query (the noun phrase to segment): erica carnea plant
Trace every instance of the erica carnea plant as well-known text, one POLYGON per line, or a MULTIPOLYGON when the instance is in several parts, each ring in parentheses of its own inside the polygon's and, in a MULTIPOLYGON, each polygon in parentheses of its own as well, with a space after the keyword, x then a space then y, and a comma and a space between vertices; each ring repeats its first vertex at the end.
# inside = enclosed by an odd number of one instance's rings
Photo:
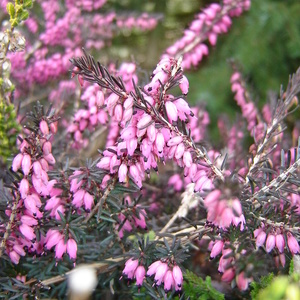
MULTIPOLYGON (((116 31, 126 28, 154 29, 158 19, 148 14, 133 15, 102 12, 104 1, 36 1, 41 13, 32 16, 26 26, 37 37, 24 52, 7 54, 12 63, 12 77, 16 82, 16 96, 22 98, 35 91, 41 95, 36 83, 45 87, 46 96, 53 104, 38 102, 20 118, 23 129, 16 142, 17 152, 11 154, 12 162, 1 183, 0 233, 1 295, 5 298, 82 298, 185 299, 264 298, 277 281, 281 281, 279 297, 299 295, 298 257, 299 253, 299 177, 300 151, 299 128, 294 121, 300 89, 300 69, 290 76, 288 85, 270 98, 262 108, 257 105, 238 62, 231 61, 232 77, 225 79, 231 83, 232 95, 241 112, 234 123, 222 117, 217 121, 222 142, 214 143, 207 129, 210 119, 204 105, 191 106, 188 93, 191 87, 185 70, 198 66, 204 55, 208 55, 210 46, 216 45, 218 35, 226 33, 235 17, 250 9, 250 1, 235 0, 212 4, 201 10, 180 39, 166 50, 146 82, 136 63, 130 62, 104 64, 89 54, 110 43, 116 31), (293 268, 289 277, 279 277, 273 281, 273 274, 286 273, 289 265, 293 268), (100 149, 92 159, 88 157, 90 145, 100 149), (51 88, 55 81, 59 86, 51 88)), ((22 14, 13 12, 26 3, 16 1, 14 8, 12 3, 6 3, 11 19, 22 14)))

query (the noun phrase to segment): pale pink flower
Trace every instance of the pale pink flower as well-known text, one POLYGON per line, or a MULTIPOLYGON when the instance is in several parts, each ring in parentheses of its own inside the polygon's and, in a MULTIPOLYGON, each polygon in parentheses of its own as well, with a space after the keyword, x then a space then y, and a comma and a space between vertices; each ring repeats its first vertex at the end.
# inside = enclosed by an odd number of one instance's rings
POLYGON ((122 272, 124 276, 125 274, 129 279, 133 279, 135 271, 137 268, 139 264, 139 263, 138 259, 133 260, 135 259, 130 258, 130 259, 125 262, 125 266, 122 272))
POLYGON ((78 190, 75 194, 74 192, 72 203, 75 207, 79 207, 78 208, 82 206, 84 199, 84 198, 86 191, 82 189, 78 190))
POLYGON ((16 155, 13 160, 12 165, 12 170, 15 172, 17 172, 20 167, 21 167, 23 158, 23 154, 21 153, 20 153, 16 155))
POLYGON ((19 245, 15 244, 13 247, 13 250, 18 254, 21 256, 25 256, 26 254, 23 248, 24 246, 19 245))
POLYGON ((279 255, 279 259, 282 266, 283 268, 285 266, 286 258, 285 260, 285 255, 286 254, 282 253, 279 255))
POLYGON ((182 272, 179 266, 175 265, 173 268, 172 272, 175 284, 175 289, 177 290, 181 290, 182 283, 183 281, 183 277, 182 272))
POLYGON ((179 87, 184 95, 187 95, 189 88, 189 82, 185 75, 184 74, 179 84, 179 87))
POLYGON ((20 232, 24 235, 24 237, 28 239, 28 240, 32 240, 35 239, 36 235, 35 236, 34 230, 33 228, 24 223, 25 224, 21 224, 19 227, 20 232))
POLYGON ((94 203, 94 197, 90 194, 87 192, 85 192, 83 199, 83 200, 85 207, 86 210, 90 211, 94 203))
POLYGON ((77 244, 75 240, 73 239, 68 239, 67 244, 67 248, 66 250, 70 258, 71 259, 75 260, 77 255, 77 244))
POLYGON ((161 263, 157 268, 156 270, 154 279, 157 285, 160 285, 161 284, 168 269, 168 267, 167 263, 161 263))
POLYGON ((275 236, 272 234, 268 234, 268 236, 266 242, 266 250, 268 253, 272 251, 272 250, 275 246, 275 236))
POLYGON ((160 153, 158 154, 162 154, 163 148, 164 150, 165 142, 164 135, 160 132, 158 132, 156 136, 156 138, 155 142, 157 150, 160 153))
POLYGON ((225 243, 221 240, 219 240, 215 242, 212 248, 211 252, 210 257, 213 258, 219 255, 222 251, 224 244, 225 243))
POLYGON ((49 128, 47 122, 44 120, 42 120, 39 125, 39 127, 43 135, 48 135, 49 133, 49 128))
POLYGON ((22 162, 22 170, 24 174, 24 175, 28 175, 30 171, 31 167, 31 156, 27 154, 26 153, 23 157, 22 162))
POLYGON ((134 275, 134 276, 136 279, 136 285, 141 286, 142 286, 145 276, 146 270, 145 272, 145 267, 141 265, 139 265, 136 269, 134 275))
POLYGON ((63 254, 66 253, 67 249, 67 244, 65 244, 64 239, 60 239, 58 243, 56 244, 55 249, 55 257, 58 259, 62 259, 63 254))
POLYGON ((169 147, 176 146, 182 142, 183 140, 182 136, 176 136, 174 137, 168 140, 170 141, 167 142, 167 146, 169 147))
POLYGON ((275 238, 276 240, 276 246, 281 254, 282 253, 283 253, 285 245, 285 241, 283 235, 281 234, 277 234, 275 238))
POLYGON ((247 290, 250 280, 251 279, 246 278, 244 274, 244 272, 242 272, 236 276, 236 281, 238 288, 242 291, 247 290))
POLYGON ((176 122, 178 118, 178 113, 176 105, 172 102, 171 101, 167 101, 165 104, 165 106, 168 118, 170 122, 174 121, 176 122))
POLYGON ((39 161, 35 161, 32 165, 34 173, 38 179, 41 178, 43 169, 42 168, 42 167, 39 161))
POLYGON ((266 238, 266 233, 263 231, 262 231, 257 235, 256 240, 256 245, 257 247, 261 247, 265 242, 266 238))
POLYGON ((147 275, 150 276, 154 275, 155 274, 158 267, 162 264, 164 264, 159 260, 157 261, 156 261, 149 266, 148 268, 147 275))
POLYGON ((188 150, 184 152, 183 157, 183 162, 186 167, 189 168, 191 167, 193 162, 191 152, 188 150))
POLYGON ((295 254, 300 252, 300 248, 298 242, 294 236, 290 233, 288 233, 287 238, 288 246, 292 254, 295 254))
POLYGON ((221 280, 226 282, 229 283, 233 280, 235 276, 235 272, 233 268, 228 268, 230 269, 225 270, 221 278, 221 280))
POLYGON ((166 292, 172 289, 175 285, 174 277, 173 276, 173 272, 170 270, 168 270, 165 274, 163 279, 164 285, 164 289, 166 292))
POLYGON ((47 154, 49 155, 44 155, 44 158, 49 164, 54 165, 56 161, 52 153, 47 154))
POLYGON ((137 126, 138 130, 142 130, 149 126, 151 121, 152 121, 152 117, 149 115, 145 113, 139 121, 138 120, 137 126))
POLYGON ((45 243, 46 241, 46 248, 49 250, 54 246, 61 240, 63 239, 63 235, 58 231, 56 230, 52 230, 50 229, 47 233, 45 243))
POLYGON ((43 145, 43 152, 44 156, 48 156, 52 151, 52 146, 50 142, 48 141, 46 141, 43 145))
POLYGON ((25 178, 23 178, 20 182, 19 186, 19 190, 21 195, 21 198, 24 199, 26 198, 29 192, 29 183, 27 179, 25 178))
POLYGON ((20 259, 20 255, 14 251, 10 251, 9 254, 9 256, 11 260, 14 264, 18 264, 20 259))

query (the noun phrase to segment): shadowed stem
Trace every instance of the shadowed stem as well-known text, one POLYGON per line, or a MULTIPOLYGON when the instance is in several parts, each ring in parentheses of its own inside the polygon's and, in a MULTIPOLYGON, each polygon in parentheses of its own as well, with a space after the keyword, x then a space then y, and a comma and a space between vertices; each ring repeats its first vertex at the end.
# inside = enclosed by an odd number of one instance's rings
POLYGON ((0 257, 1 257, 5 248, 7 239, 8 239, 10 231, 11 231, 12 225, 15 219, 17 207, 18 203, 20 199, 18 195, 16 199, 16 200, 12 208, 11 214, 9 220, 9 221, 5 229, 5 232, 3 238, 1 242, 0 249, 0 257))
POLYGON ((86 224, 98 211, 100 207, 105 201, 109 195, 112 190, 113 190, 117 180, 117 176, 114 176, 113 180, 112 181, 108 186, 103 195, 91 212, 90 212, 86 218, 83 222, 83 224, 86 224))

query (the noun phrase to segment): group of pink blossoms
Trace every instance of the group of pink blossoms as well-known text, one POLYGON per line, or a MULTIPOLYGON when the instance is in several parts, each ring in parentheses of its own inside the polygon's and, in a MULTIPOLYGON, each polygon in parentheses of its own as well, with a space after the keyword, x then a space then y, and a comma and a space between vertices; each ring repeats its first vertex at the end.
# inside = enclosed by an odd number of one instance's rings
POLYGON ((183 277, 181 269, 177 264, 172 267, 166 262, 159 260, 152 263, 148 268, 147 273, 145 267, 141 264, 140 264, 138 259, 134 259, 130 258, 130 259, 126 261, 125 266, 123 270, 123 275, 126 275, 128 279, 136 279, 136 285, 141 286, 145 278, 145 275, 150 276, 154 276, 154 283, 158 286, 164 283, 164 289, 166 292, 172 290, 173 288, 177 291, 180 291, 182 286, 183 281, 183 277))

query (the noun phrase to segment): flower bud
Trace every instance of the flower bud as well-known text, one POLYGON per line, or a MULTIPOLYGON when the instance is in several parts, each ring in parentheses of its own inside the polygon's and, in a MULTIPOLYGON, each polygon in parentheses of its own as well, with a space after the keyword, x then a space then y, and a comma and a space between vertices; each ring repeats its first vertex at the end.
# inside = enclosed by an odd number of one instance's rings
POLYGON ((46 141, 43 145, 43 152, 44 156, 46 156, 52 152, 52 146, 50 142, 48 141, 46 141))
POLYGON ((77 244, 75 240, 73 239, 69 239, 67 242, 67 249, 66 249, 68 254, 70 258, 71 259, 75 260, 77 255, 77 244))
POLYGON ((28 175, 30 171, 31 167, 31 156, 27 154, 25 154, 22 161, 22 170, 24 174, 24 175, 28 175))
POLYGON ((184 74, 180 82, 179 87, 184 95, 187 95, 189 88, 189 82, 185 75, 184 74))
POLYGON ((44 120, 42 120, 39 125, 39 127, 43 135, 48 135, 49 133, 49 128, 47 122, 44 120))
POLYGON ((176 106, 173 102, 169 101, 168 100, 165 104, 165 106, 168 118, 170 122, 174 121, 176 122, 178 118, 178 112, 176 106))
POLYGON ((21 167, 23 158, 23 154, 21 153, 20 153, 16 155, 13 160, 12 165, 12 170, 15 172, 17 172, 20 167, 21 167))

